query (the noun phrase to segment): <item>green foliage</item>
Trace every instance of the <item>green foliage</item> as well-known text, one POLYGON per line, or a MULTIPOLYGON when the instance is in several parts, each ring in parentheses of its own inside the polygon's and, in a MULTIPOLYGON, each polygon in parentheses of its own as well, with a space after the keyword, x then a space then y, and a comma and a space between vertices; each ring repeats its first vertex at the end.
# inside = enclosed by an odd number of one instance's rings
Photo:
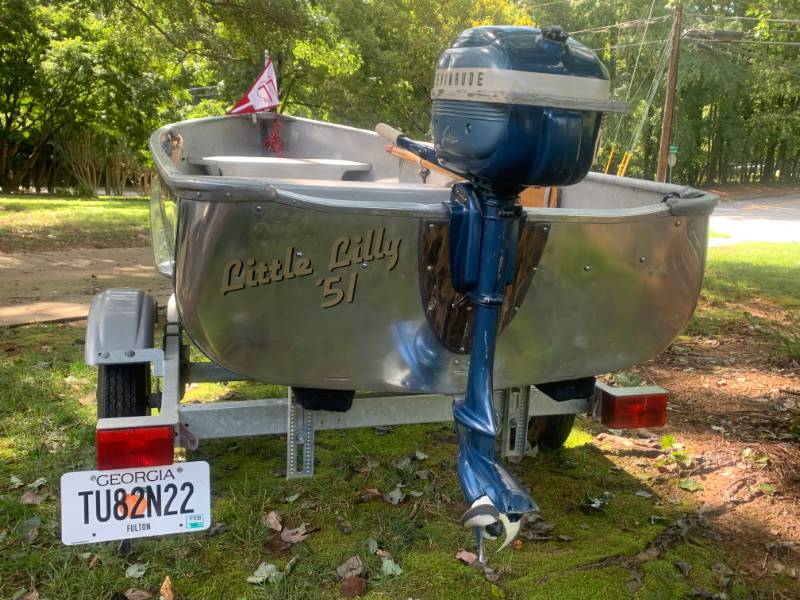
MULTIPOLYGON (((427 0, 247 0, 110 0, 75 3, 67 0, 0 0, 0 188, 15 192, 18 186, 98 186, 119 192, 127 180, 144 187, 149 160, 146 143, 150 132, 160 125, 178 119, 220 114, 237 100, 261 68, 265 48, 275 61, 284 112, 370 128, 380 121, 392 123, 415 137, 429 137, 431 77, 438 54, 465 28, 488 24, 560 24, 597 52, 610 69, 613 96, 631 102, 629 115, 609 115, 596 168, 604 167, 612 146, 617 146, 612 172, 625 149, 633 150, 630 176, 652 178, 656 167, 663 98, 663 79, 657 82, 653 104, 648 108, 646 101, 671 25, 670 7, 639 0, 614 3, 585 0, 555 3, 511 0, 455 0, 444 3, 427 0), (624 28, 606 26, 638 19, 624 28)), ((792 19, 800 12, 800 1, 749 0, 730 6, 703 0, 686 6, 676 113, 672 139, 680 148, 673 179, 690 184, 796 178, 800 165, 800 81, 797 70, 799 26, 770 19, 792 19), (714 40, 712 31, 721 29, 742 33, 732 44, 714 40)))

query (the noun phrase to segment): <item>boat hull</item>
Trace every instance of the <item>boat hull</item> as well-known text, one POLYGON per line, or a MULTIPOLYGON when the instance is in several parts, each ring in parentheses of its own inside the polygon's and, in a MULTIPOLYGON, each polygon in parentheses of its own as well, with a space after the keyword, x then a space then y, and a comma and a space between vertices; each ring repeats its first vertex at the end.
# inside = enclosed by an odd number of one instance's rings
MULTIPOLYGON (((426 232, 447 226, 447 221, 433 217, 340 214, 296 208, 273 202, 223 202, 182 200, 179 211, 175 287, 181 319, 189 335, 210 358, 234 372, 255 379, 298 386, 384 391, 459 393, 465 390, 468 359, 431 319, 444 298, 425 294, 422 284, 431 261, 424 261, 426 232), (357 239, 369 241, 373 242, 354 249, 357 239)), ((531 214, 525 229, 546 227, 549 231, 534 272, 514 314, 498 338, 495 385, 505 387, 576 378, 618 370, 649 359, 668 345, 686 324, 693 311, 701 284, 707 244, 707 217, 676 217, 668 214, 609 221, 604 219, 546 220, 531 214)))
MULTIPOLYGON (((471 329, 470 303, 451 288, 447 250, 449 186, 405 182, 389 185, 382 178, 398 167, 372 132, 289 118, 281 126, 291 149, 304 141, 322 155, 359 162, 359 181, 289 180, 224 175, 192 157, 215 153, 235 154, 238 141, 252 134, 249 153, 263 151, 262 138, 269 133, 262 120, 226 117, 171 125, 154 133, 150 145, 161 178, 154 188, 153 226, 158 268, 173 276, 178 309, 185 331, 209 358, 244 378, 294 386, 383 392, 464 393, 467 379, 471 329), (165 207, 176 207, 174 230, 165 222, 171 220, 165 207)), ((708 237, 708 222, 716 197, 676 186, 591 174, 584 182, 561 191, 562 208, 527 208, 516 276, 503 309, 495 363, 495 387, 502 388, 580 378, 620 370, 654 357, 678 335, 691 317, 701 288, 708 237)))

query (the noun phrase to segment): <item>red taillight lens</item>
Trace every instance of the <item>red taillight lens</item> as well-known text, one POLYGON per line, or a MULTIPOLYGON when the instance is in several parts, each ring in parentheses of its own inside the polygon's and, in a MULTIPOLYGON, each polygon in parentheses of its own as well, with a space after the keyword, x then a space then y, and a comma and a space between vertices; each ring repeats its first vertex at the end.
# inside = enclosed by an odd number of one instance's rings
POLYGON ((660 388, 614 388, 598 385, 601 419, 603 424, 612 429, 629 429, 664 426, 666 421, 666 409, 668 393, 660 388))
POLYGON ((173 428, 169 426, 99 430, 96 431, 96 462, 98 470, 166 465, 173 463, 173 428))

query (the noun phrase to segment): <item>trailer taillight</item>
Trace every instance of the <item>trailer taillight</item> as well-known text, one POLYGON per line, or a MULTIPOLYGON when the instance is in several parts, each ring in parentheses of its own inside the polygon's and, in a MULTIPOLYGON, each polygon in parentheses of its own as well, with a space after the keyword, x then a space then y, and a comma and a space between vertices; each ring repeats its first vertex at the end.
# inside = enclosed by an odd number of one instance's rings
POLYGON ((157 426, 155 427, 145 427, 101 430, 96 430, 96 464, 98 470, 166 465, 173 464, 173 426, 157 426))
POLYGON ((598 396, 598 406, 602 423, 606 426, 613 429, 629 429, 664 426, 666 421, 666 409, 668 394, 666 390, 654 386, 634 388, 615 388, 598 383, 596 389, 598 396))

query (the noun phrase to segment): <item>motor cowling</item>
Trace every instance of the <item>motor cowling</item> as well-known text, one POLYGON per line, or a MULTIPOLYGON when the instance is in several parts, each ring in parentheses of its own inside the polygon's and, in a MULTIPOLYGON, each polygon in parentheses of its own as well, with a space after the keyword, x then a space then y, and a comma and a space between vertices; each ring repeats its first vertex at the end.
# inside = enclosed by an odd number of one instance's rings
POLYGON ((624 104, 609 100, 610 83, 607 70, 593 52, 556 27, 542 29, 530 27, 490 26, 466 30, 441 56, 438 62, 432 93, 432 129, 437 160, 445 167, 479 180, 486 180, 492 188, 513 190, 528 185, 570 185, 584 178, 592 165, 603 112, 624 110, 624 104))

